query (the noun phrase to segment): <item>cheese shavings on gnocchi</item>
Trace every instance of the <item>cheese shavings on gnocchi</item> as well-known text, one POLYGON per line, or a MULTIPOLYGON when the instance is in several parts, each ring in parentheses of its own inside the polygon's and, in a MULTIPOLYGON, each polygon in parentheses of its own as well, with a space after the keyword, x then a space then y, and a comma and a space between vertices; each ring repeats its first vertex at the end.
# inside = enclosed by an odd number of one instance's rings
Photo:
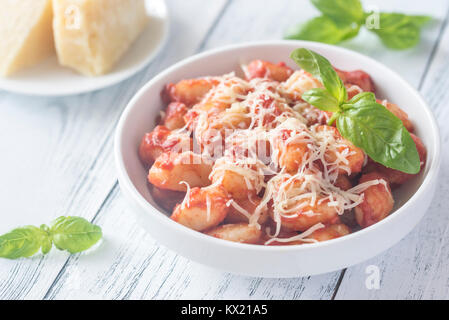
MULTIPOLYGON (((303 70, 292 70, 283 63, 275 64, 259 59, 242 66, 246 78, 240 78, 233 72, 220 76, 183 80, 175 84, 168 84, 162 95, 168 105, 154 131, 146 134, 139 148, 140 159, 149 169, 148 179, 155 200, 164 208, 170 207, 173 220, 197 231, 226 240, 251 244, 274 245, 297 245, 334 239, 375 223, 389 215, 394 203, 391 188, 408 180, 411 176, 382 166, 371 160, 366 154, 343 137, 336 127, 327 125, 332 113, 319 110, 300 98, 307 90, 323 87, 319 81, 303 70)), ((363 71, 347 72, 338 70, 344 80, 349 95, 353 96, 363 91, 362 87, 374 90, 373 86, 366 87, 367 76, 363 71)), ((397 115, 412 131, 413 127, 406 113, 386 100, 382 104, 397 115)), ((422 158, 422 165, 425 165, 425 149, 418 137, 412 135, 422 158)))

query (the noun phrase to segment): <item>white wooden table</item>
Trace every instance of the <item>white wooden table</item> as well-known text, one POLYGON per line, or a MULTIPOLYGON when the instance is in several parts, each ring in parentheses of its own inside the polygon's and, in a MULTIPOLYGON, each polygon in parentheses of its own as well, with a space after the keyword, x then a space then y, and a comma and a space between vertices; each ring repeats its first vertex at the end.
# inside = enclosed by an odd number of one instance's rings
POLYGON ((385 49, 374 36, 365 32, 343 46, 371 56, 397 71, 421 92, 438 118, 443 139, 443 163, 438 190, 430 209, 419 225, 396 246, 367 262, 336 272, 313 277, 290 279, 267 279, 236 276, 198 265, 160 246, 138 226, 118 187, 113 160, 113 133, 121 112, 136 90, 160 71, 183 58, 207 49, 238 42, 268 39, 280 39, 287 26, 319 14, 307 0, 168 0, 172 20, 170 40, 162 53, 148 68, 126 82, 95 93, 56 99, 19 96, 0 91, 0 234, 20 225, 47 223, 59 215, 79 215, 101 225, 105 234, 105 241, 98 249, 90 253, 70 256, 56 250, 47 256, 16 261, 0 260, 0 299, 284 299, 354 299, 369 298, 406 299, 449 298, 449 152, 448 148, 449 129, 449 28, 447 23, 449 6, 448 0, 413 1, 407 0, 364 1, 365 5, 374 4, 385 11, 401 11, 435 16, 436 21, 424 30, 422 43, 411 51, 393 51, 385 49), (365 286, 366 268, 371 264, 379 267, 381 280, 379 289, 370 290, 365 286))

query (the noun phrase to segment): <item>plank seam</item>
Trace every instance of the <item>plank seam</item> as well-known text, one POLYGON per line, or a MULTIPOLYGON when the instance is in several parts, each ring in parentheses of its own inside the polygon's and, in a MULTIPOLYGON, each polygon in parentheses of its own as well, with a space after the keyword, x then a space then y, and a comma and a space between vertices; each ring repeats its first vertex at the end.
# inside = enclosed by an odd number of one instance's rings
MULTIPOLYGON (((53 289, 62 276, 68 264, 74 257, 73 255, 70 255, 60 270, 45 294, 43 298, 43 300, 47 300, 50 296, 50 294, 53 289)), ((111 198, 113 194, 115 194, 116 189, 118 186, 118 182, 116 179, 116 181, 106 197, 103 201, 99 208, 97 210, 94 216, 91 220, 92 223, 95 222, 99 214, 103 209, 111 198)))
POLYGON ((204 37, 199 46, 196 52, 197 53, 203 51, 210 37, 213 33, 218 25, 225 12, 226 12, 233 0, 227 0, 218 14, 215 19, 215 20, 204 37))
POLYGON ((69 256, 60 270, 55 278, 47 291, 44 296, 42 300, 49 300, 50 294, 50 293, 58 281, 59 281, 63 274, 66 267, 71 260, 73 256, 69 256))
POLYGON ((334 291, 333 296, 332 294, 331 300, 335 300, 337 294, 340 286, 342 282, 347 269, 345 269, 347 268, 343 269, 340 275, 335 288, 334 291))
MULTIPOLYGON (((210 36, 213 32, 232 1, 233 0, 227 0, 218 14, 214 22, 204 37, 199 46, 196 52, 199 52, 203 50, 210 36)), ((43 298, 43 300, 47 300, 49 297, 51 292, 55 286, 62 276, 68 264, 71 260, 73 256, 69 256, 64 264, 53 281, 43 298)), ((116 180, 113 186, 95 214, 91 221, 91 222, 95 222, 98 216, 107 203, 111 198, 115 191, 118 185, 118 181, 116 180)), ((95 165, 102 152, 104 151, 104 148, 113 134, 107 135, 107 137, 103 143, 91 167, 95 165)))
POLYGON ((441 42, 441 39, 444 33, 448 23, 449 13, 449 6, 448 8, 445 17, 441 26, 439 32, 428 59, 426 63, 423 75, 422 75, 418 86, 418 90, 421 90, 425 80, 426 80, 429 70, 434 59, 437 51, 441 42))
POLYGON ((134 291, 138 283, 141 279, 144 272, 153 258, 159 251, 160 247, 156 247, 156 248, 142 263, 142 267, 138 273, 134 276, 134 280, 132 280, 131 284, 130 284, 128 289, 121 299, 122 300, 128 300, 134 291))
POLYGON ((91 221, 93 224, 96 220, 100 213, 109 201, 110 200, 112 200, 113 196, 114 194, 115 196, 118 186, 118 180, 116 180, 113 186, 108 194, 104 200, 95 214, 91 221))
MULTIPOLYGON (((427 59, 423 74, 421 77, 418 87, 418 91, 420 91, 427 77, 430 68, 434 60, 436 53, 437 52, 443 35, 448 24, 449 12, 449 6, 448 8, 445 17, 441 26, 439 32, 435 41, 428 59, 427 59)), ((339 278, 331 300, 335 300, 337 294, 347 269, 344 269, 341 274, 339 278)))

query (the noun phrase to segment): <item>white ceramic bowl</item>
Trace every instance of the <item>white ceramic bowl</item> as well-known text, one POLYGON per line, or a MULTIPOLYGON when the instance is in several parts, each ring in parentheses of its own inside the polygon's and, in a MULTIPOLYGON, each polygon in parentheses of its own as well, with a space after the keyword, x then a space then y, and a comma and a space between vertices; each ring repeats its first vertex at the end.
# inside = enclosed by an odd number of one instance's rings
POLYGON ((410 232, 427 210, 434 193, 440 160, 440 140, 437 124, 431 112, 418 93, 397 74, 375 60, 346 49, 312 42, 298 41, 270 41, 235 45, 206 52, 186 59, 169 68, 148 82, 133 98, 124 112, 117 127, 115 145, 115 157, 121 189, 136 213, 143 227, 161 244, 194 261, 233 273, 252 276, 271 277, 293 277, 317 274, 334 271, 359 263, 376 255, 392 246, 410 232), (214 238, 192 230, 173 221, 158 209, 149 192, 146 180, 147 172, 138 157, 138 146, 144 134, 152 129, 160 110, 165 107, 160 98, 160 93, 165 84, 188 78, 212 75, 220 75, 238 70, 240 63, 256 59, 261 59, 276 62, 283 61, 293 68, 297 68, 289 58, 290 52, 299 47, 305 47, 324 55, 337 67, 344 70, 363 69, 371 75, 375 83, 380 98, 387 98, 405 110, 416 125, 416 132, 426 145, 428 153, 426 166, 422 173, 395 192, 395 211, 387 218, 372 226, 344 237, 320 243, 295 246, 274 246, 270 247, 235 243, 214 238))

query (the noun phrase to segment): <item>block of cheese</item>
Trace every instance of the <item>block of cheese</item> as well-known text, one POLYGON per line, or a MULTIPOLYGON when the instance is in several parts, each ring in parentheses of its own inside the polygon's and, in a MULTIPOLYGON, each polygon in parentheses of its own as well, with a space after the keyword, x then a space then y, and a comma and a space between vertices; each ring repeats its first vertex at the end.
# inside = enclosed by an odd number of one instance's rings
POLYGON ((53 54, 54 54, 54 47, 52 27, 52 4, 51 0, 1 0, 0 17, 0 75, 7 76, 12 74, 19 70, 33 65, 53 54))
POLYGON ((148 22, 148 17, 146 13, 144 0, 53 0, 53 6, 54 18, 53 25, 56 48, 60 64, 71 68, 85 75, 92 76, 100 75, 109 72, 132 44, 143 30, 148 22))

